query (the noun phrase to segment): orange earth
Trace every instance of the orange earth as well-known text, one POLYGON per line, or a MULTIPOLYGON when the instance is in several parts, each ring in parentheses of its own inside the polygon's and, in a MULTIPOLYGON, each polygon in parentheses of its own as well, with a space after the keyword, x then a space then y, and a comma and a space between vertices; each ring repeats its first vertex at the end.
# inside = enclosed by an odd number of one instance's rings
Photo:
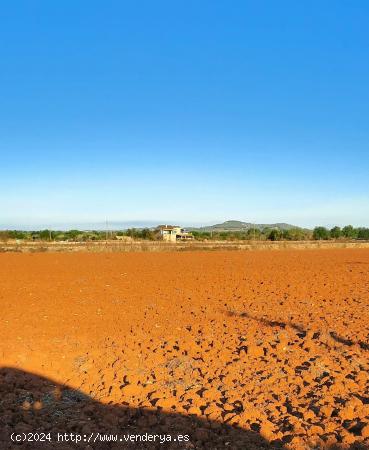
MULTIPOLYGON (((56 445, 59 450, 82 448, 88 449, 155 448, 258 449, 369 448, 369 249, 344 249, 337 250, 153 253, 46 253, 0 254, 0 449, 20 448, 10 440, 11 433, 72 432, 86 436, 92 433, 156 433, 171 436, 166 444, 148 443, 64 442, 56 445), (172 440, 177 434, 190 435, 185 442, 172 440)), ((56 443, 31 441, 20 446, 29 449, 55 448, 56 443)))

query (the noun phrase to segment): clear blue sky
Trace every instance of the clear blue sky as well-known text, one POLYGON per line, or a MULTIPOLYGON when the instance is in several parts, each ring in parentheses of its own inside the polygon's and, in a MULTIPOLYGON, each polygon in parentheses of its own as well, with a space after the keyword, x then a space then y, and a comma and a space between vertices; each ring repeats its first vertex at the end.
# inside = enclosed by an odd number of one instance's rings
POLYGON ((260 222, 285 221, 303 226, 345 224, 369 226, 369 3, 365 1, 171 1, 35 1, 2 2, 0 36, 0 226, 26 227, 111 221, 176 222, 183 224, 202 224, 232 219, 260 222))

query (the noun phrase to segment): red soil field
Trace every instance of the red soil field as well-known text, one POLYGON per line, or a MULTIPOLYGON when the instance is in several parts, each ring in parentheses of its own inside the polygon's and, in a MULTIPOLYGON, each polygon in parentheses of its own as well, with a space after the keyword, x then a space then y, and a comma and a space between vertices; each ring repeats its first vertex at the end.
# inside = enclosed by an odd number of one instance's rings
MULTIPOLYGON (((0 449, 20 448, 9 439, 11 433, 72 431, 86 435, 96 431, 103 433, 146 432, 189 435, 189 441, 160 444, 66 443, 57 445, 57 449, 174 448, 247 449, 369 448, 369 249, 345 249, 339 250, 155 253, 60 253, 0 254, 0 449)), ((22 448, 54 448, 55 444, 23 443, 22 448)))

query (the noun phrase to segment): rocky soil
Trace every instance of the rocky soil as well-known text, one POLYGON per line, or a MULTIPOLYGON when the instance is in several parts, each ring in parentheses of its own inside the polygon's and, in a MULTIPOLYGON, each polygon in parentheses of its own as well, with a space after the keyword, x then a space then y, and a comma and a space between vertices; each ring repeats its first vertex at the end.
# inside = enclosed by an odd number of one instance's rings
MULTIPOLYGON (((97 431, 104 433, 145 432, 188 434, 190 438, 187 443, 145 444, 143 448, 256 449, 260 448, 309 449, 332 448, 349 449, 369 448, 369 250, 365 249, 332 250, 102 254, 0 254, 0 261, 0 391, 0 448, 20 448, 8 440, 11 432, 50 431, 71 431, 87 434, 97 431)), ((58 449, 142 448, 137 446, 101 443, 58 444, 58 449)), ((48 444, 27 443, 24 448, 48 448, 48 444)))

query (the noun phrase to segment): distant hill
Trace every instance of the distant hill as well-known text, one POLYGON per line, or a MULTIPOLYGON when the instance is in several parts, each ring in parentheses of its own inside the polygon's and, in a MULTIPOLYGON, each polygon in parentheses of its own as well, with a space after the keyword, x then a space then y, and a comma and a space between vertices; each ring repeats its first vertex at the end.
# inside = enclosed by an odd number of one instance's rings
POLYGON ((208 231, 225 232, 246 231, 249 229, 255 228, 261 230, 268 228, 273 228, 283 230, 289 230, 295 228, 301 228, 299 227, 285 223, 260 224, 256 224, 234 220, 230 220, 222 223, 198 228, 187 228, 188 230, 193 231, 208 231))

